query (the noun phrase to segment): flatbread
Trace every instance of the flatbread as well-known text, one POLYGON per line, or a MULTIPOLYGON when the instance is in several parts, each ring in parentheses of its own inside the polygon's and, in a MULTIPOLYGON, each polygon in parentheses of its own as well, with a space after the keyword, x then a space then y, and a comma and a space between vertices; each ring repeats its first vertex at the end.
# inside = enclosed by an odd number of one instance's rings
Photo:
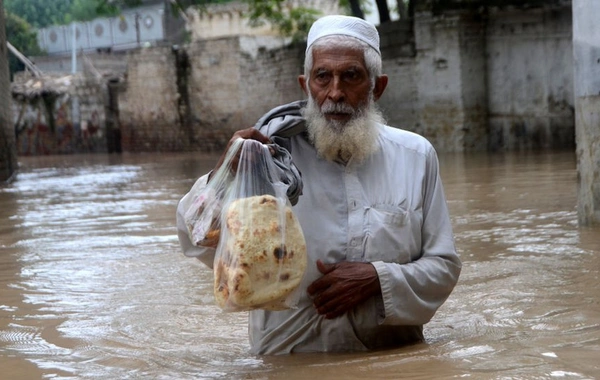
POLYGON ((262 195, 237 200, 231 203, 224 217, 226 232, 222 235, 224 239, 220 254, 214 266, 215 276, 214 289, 216 302, 222 309, 251 309, 255 308, 278 310, 289 308, 286 303, 286 298, 299 284, 305 272, 307 259, 305 239, 299 223, 289 206, 269 195, 262 195))

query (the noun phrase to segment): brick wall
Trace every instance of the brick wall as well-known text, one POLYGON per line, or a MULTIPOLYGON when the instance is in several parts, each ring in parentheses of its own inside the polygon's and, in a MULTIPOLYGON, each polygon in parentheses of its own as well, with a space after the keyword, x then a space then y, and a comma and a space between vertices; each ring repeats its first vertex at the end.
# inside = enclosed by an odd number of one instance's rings
POLYGON ((235 130, 252 126, 260 116, 274 106, 302 98, 302 92, 295 78, 302 72, 303 47, 282 47, 279 38, 243 36, 193 42, 185 47, 189 63, 189 70, 185 78, 178 78, 176 57, 169 48, 155 48, 136 51, 130 55, 126 86, 119 100, 123 150, 130 151, 173 151, 191 149, 200 149, 204 151, 221 151, 235 130), (178 82, 185 82, 189 100, 189 119, 184 121, 178 109, 182 88, 177 87, 178 82))
POLYGON ((183 132, 180 125, 177 101, 178 97, 175 55, 170 47, 159 47, 148 49, 141 49, 131 52, 128 57, 128 66, 126 88, 119 95, 119 112, 121 139, 122 150, 131 152, 148 151, 171 151, 182 150, 184 146, 183 132))
MULTIPOLYGON (((241 109, 250 110, 243 113, 240 124, 241 128, 252 126, 263 114, 275 106, 302 99, 304 95, 296 78, 303 73, 303 64, 305 44, 272 49, 262 48, 256 50, 242 50, 241 59, 241 92, 240 96, 241 102, 241 109)), ((252 43, 249 38, 240 38, 240 46, 248 46, 252 43)))

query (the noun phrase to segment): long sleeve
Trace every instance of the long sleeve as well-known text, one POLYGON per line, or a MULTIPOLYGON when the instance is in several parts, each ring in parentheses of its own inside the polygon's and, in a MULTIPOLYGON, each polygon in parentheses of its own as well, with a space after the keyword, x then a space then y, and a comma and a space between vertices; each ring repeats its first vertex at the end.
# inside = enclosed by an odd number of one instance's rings
POLYGON ((426 173, 424 180, 422 238, 422 249, 420 255, 417 259, 405 264, 392 263, 379 261, 373 263, 379 275, 385 312, 385 316, 381 323, 392 325, 421 325, 427 323, 448 297, 456 284, 461 270, 461 264, 454 245, 452 229, 442 185, 439 174, 437 156, 432 148, 427 155, 426 164, 426 173))

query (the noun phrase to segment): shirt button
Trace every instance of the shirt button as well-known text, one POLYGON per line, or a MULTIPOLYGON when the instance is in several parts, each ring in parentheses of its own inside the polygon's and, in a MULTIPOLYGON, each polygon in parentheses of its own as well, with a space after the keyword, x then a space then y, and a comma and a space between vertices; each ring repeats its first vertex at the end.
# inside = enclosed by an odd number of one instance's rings
POLYGON ((351 242, 351 246, 355 247, 357 245, 357 241, 356 239, 352 239, 351 242))

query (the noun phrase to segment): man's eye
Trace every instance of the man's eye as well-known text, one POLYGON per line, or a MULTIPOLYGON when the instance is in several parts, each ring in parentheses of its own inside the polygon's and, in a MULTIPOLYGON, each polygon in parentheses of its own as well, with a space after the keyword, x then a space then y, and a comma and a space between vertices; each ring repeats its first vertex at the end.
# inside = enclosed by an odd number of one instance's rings
POLYGON ((355 71, 348 71, 344 73, 344 75, 345 79, 351 81, 358 79, 359 77, 358 73, 355 71))
POLYGON ((316 73, 315 78, 320 81, 324 81, 328 79, 329 78, 329 74, 325 72, 318 72, 320 73, 316 73))

